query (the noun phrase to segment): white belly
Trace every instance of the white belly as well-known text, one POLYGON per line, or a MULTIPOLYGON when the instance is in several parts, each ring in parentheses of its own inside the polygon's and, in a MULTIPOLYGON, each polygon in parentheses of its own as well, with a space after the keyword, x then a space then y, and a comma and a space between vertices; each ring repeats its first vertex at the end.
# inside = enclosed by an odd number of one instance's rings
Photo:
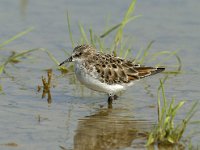
POLYGON ((125 88, 125 87, 121 85, 117 84, 109 85, 105 83, 100 82, 98 79, 98 77, 97 72, 94 72, 90 74, 88 74, 86 69, 80 64, 82 63, 75 63, 75 73, 77 78, 82 84, 91 89, 97 91, 106 93, 110 94, 114 94, 119 92, 126 89, 125 88))

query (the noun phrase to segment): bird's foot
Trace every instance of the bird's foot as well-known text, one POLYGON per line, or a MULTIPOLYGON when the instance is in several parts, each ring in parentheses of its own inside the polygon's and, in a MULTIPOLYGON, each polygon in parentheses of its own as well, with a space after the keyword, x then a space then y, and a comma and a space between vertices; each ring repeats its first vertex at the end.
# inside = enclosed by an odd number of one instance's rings
POLYGON ((112 108, 112 104, 113 100, 115 100, 119 97, 117 95, 113 95, 109 94, 108 101, 108 108, 112 108))

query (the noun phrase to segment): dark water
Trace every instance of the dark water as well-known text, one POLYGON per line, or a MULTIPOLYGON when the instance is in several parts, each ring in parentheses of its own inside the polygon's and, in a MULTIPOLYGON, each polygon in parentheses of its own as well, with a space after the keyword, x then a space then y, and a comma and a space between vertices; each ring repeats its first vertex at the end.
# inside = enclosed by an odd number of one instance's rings
MULTIPOLYGON (((8 74, 2 74, 0 77, 0 84, 3 89, 0 95, 0 149, 10 149, 14 147, 16 149, 62 149, 61 147, 71 149, 144 149, 146 132, 151 129, 156 120, 156 94, 159 83, 159 79, 165 76, 161 74, 137 83, 134 87, 125 92, 114 104, 112 110, 106 109, 106 95, 100 94, 89 90, 78 84, 73 84, 74 76, 69 74, 63 77, 56 69, 56 65, 50 60, 46 53, 38 51, 28 55, 28 58, 22 58, 20 63, 12 65, 8 64, 6 70, 8 74), (52 104, 48 104, 46 99, 41 99, 42 92, 37 93, 37 86, 42 85, 41 76, 46 76, 46 69, 53 68, 53 77, 52 81, 55 87, 51 89, 52 104)), ((83 1, 75 1, 59 0, 55 1, 23 0, 14 1, 10 0, 1 0, 0 5, 0 18, 1 22, 0 35, 0 43, 29 27, 34 27, 33 31, 16 40, 0 49, 0 63, 2 63, 4 57, 9 56, 12 51, 18 51, 40 47, 46 48, 60 61, 65 59, 64 49, 71 53, 71 45, 67 28, 67 10, 70 14, 72 30, 76 43, 80 36, 78 28, 78 22, 82 23, 87 30, 91 25, 97 34, 103 33, 107 18, 110 18, 110 26, 117 24, 121 21, 130 1, 122 1, 118 0, 112 1, 91 1, 87 0, 83 1)), ((136 15, 143 15, 140 18, 128 24, 125 30, 125 34, 133 38, 132 47, 134 50, 133 55, 138 50, 145 47, 151 40, 155 40, 151 52, 157 52, 163 50, 173 51, 180 49, 179 54, 183 64, 182 73, 176 76, 171 75, 165 84, 166 95, 170 99, 173 95, 177 102, 184 99, 186 103, 179 113, 177 120, 182 119, 191 106, 194 101, 199 100, 200 94, 199 86, 200 80, 200 70, 198 66, 200 53, 199 49, 200 33, 199 27, 200 23, 199 17, 200 11, 200 6, 197 0, 185 1, 187 0, 165 1, 153 0, 151 1, 138 1, 136 7, 136 15)), ((188 126, 185 136, 192 132, 199 131, 198 124, 188 126)), ((198 134, 192 137, 192 143, 195 147, 198 144, 200 136, 198 134)), ((193 118, 193 120, 199 120, 200 111, 198 111, 193 118)), ((165 64, 173 64, 173 59, 165 64)), ((109 45, 109 41, 105 44, 109 45)))

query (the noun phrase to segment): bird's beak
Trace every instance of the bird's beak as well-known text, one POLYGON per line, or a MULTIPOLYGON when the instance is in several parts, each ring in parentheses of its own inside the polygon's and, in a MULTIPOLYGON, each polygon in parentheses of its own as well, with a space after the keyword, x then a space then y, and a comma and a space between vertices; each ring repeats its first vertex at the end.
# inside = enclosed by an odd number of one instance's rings
POLYGON ((60 66, 68 62, 72 62, 72 56, 70 57, 58 65, 60 66))

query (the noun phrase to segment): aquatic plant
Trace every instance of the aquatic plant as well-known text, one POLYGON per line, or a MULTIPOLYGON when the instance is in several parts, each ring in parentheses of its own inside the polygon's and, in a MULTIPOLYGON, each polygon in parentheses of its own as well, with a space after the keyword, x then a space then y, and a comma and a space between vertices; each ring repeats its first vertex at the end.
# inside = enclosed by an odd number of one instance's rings
POLYGON ((29 50, 25 50, 19 53, 13 52, 12 53, 9 57, 5 58, 5 61, 1 64, 0 65, 0 75, 4 70, 5 72, 5 68, 8 63, 16 63, 20 62, 19 58, 23 57, 25 55, 34 51, 39 50, 37 49, 31 49, 29 50))
MULTIPOLYGON (((102 34, 100 36, 95 34, 95 33, 91 27, 89 30, 89 38, 88 38, 85 30, 82 24, 80 22, 78 25, 80 33, 80 38, 78 43, 81 44, 90 44, 96 47, 99 46, 102 51, 107 49, 104 44, 104 39, 111 33, 115 31, 116 31, 116 33, 113 39, 113 41, 109 47, 111 47, 108 49, 112 52, 117 53, 117 49, 121 49, 120 50, 124 55, 124 51, 126 51, 125 55, 127 56, 127 52, 131 51, 130 50, 130 48, 126 48, 126 42, 124 42, 123 37, 124 39, 123 32, 123 31, 127 23, 128 23, 139 17, 140 16, 133 16, 133 15, 135 8, 136 0, 132 0, 132 1, 127 10, 121 22, 109 28, 102 34)), ((70 39, 72 46, 73 49, 74 47, 74 41, 71 29, 71 27, 69 13, 67 13, 68 29, 68 31, 70 39)))
MULTIPOLYGON (((104 33, 99 35, 95 34, 94 30, 90 27, 89 30, 89 37, 88 39, 87 32, 84 28, 84 26, 80 23, 79 22, 78 26, 80 33, 80 38, 78 43, 81 44, 90 44, 94 46, 95 47, 99 47, 100 51, 103 52, 107 50, 111 53, 116 56, 119 56, 125 58, 131 54, 131 46, 132 46, 128 40, 130 37, 126 38, 123 36, 123 32, 126 25, 130 22, 141 16, 134 16, 134 15, 136 0, 132 0, 121 22, 106 29, 104 33), (108 49, 105 45, 106 36, 107 37, 111 38, 108 36, 115 31, 115 35, 112 39, 112 41, 109 47, 108 49)), ((152 54, 148 53, 151 48, 154 41, 150 41, 147 45, 147 47, 139 50, 134 60, 139 63, 142 64, 149 62, 147 63, 154 61, 158 58, 163 56, 163 60, 156 64, 156 66, 165 66, 165 62, 166 62, 173 57, 177 60, 177 64, 175 64, 172 66, 167 66, 173 68, 172 71, 168 71, 164 73, 176 74, 181 72, 180 71, 182 66, 181 60, 177 53, 179 51, 168 51, 168 50, 156 52, 152 54)), ((73 48, 75 47, 74 42, 75 44, 74 39, 72 33, 70 19, 69 13, 67 11, 68 32, 70 39, 72 47, 73 48)), ((61 71, 64 67, 62 65, 61 71)))
MULTIPOLYGON (((123 35, 123 31, 127 23, 128 23, 141 16, 134 16, 134 15, 136 0, 132 0, 121 22, 116 25, 113 26, 106 29, 104 33, 100 35, 96 35, 93 29, 91 27, 89 30, 89 38, 88 38, 85 30, 82 24, 80 23, 79 22, 79 27, 80 35, 79 44, 87 43, 100 48, 101 51, 109 50, 111 54, 112 53, 117 56, 119 56, 125 58, 130 55, 131 51, 131 46, 132 45, 128 44, 128 40, 125 39, 123 35), (112 32, 116 32, 114 38, 113 36, 113 41, 109 47, 109 49, 105 46, 104 42, 106 39, 112 32)), ((177 51, 172 52, 168 51, 162 51, 155 53, 151 54, 150 56, 149 51, 151 47, 154 42, 152 41, 147 45, 148 46, 144 49, 139 50, 137 56, 136 55, 135 61, 142 64, 148 62, 154 61, 157 57, 162 55, 166 56, 163 60, 163 61, 158 63, 157 65, 163 66, 165 62, 172 58, 174 56, 175 56, 178 62, 178 64, 174 66, 178 68, 176 69, 171 71, 165 72, 167 73, 179 73, 181 69, 181 60, 179 56, 177 55, 177 51), (151 59, 146 59, 149 58, 151 59)), ((42 48, 36 48, 28 50, 27 50, 17 53, 16 52, 12 53, 8 58, 4 57, 1 62, 0 67, 0 74, 4 71, 7 64, 20 62, 20 58, 25 56, 27 54, 37 50, 42 51, 43 51, 48 54, 49 58, 59 67, 57 67, 62 73, 66 73, 73 70, 73 66, 72 65, 66 68, 65 66, 58 66, 59 62, 49 50, 42 48)), ((6 45, 24 35, 30 32, 35 28, 31 27, 15 35, 9 39, 0 44, 0 50, 6 45)), ((69 14, 67 12, 68 31, 70 39, 72 46, 73 49, 75 45, 75 44, 72 33, 69 14)))
POLYGON ((164 81, 160 80, 160 85, 158 89, 157 107, 158 119, 157 124, 154 129, 150 132, 148 138, 147 145, 156 144, 178 144, 183 136, 183 135, 190 120, 197 110, 197 106, 198 102, 195 102, 186 116, 181 122, 176 125, 175 124, 175 118, 177 115, 177 111, 184 105, 185 101, 181 100, 178 104, 174 104, 175 99, 173 97, 169 104, 167 99, 165 93, 163 82, 164 81), (162 107, 161 105, 162 102, 162 107))
POLYGON ((1 43, 0 46, 0 50, 6 45, 15 40, 21 37, 30 32, 34 30, 34 29, 35 28, 31 27, 26 29, 25 30, 18 33, 7 40, 1 43))
MULTIPOLYGON (((7 64, 10 63, 16 63, 20 61, 20 60, 18 59, 26 54, 31 52, 35 50, 36 49, 31 49, 33 50, 26 50, 20 53, 12 52, 12 54, 7 58, 2 57, 2 59, 3 63, 1 64, 0 65, 0 75, 1 75, 3 71, 4 71, 7 64)), ((35 28, 31 27, 23 31, 18 33, 10 38, 1 43, 0 44, 0 49, 1 51, 3 47, 13 41, 32 31, 35 28)))
POLYGON ((42 80, 43 86, 38 85, 38 90, 36 91, 40 92, 41 89, 43 89, 42 96, 42 98, 45 98, 47 94, 47 97, 48 95, 47 100, 48 104, 51 104, 52 103, 51 90, 50 90, 52 86, 51 82, 52 78, 52 69, 48 69, 47 72, 47 79, 43 76, 42 75, 42 80))
MULTIPOLYGON (((22 60, 19 59, 26 56, 26 55, 35 51, 42 51, 48 54, 49 57, 58 67, 59 63, 57 59, 56 61, 56 59, 53 55, 48 49, 42 48, 33 48, 35 49, 22 50, 19 52, 12 51, 10 55, 10 56, 7 57, 7 56, 0 57, 0 76, 4 71, 5 73, 6 67, 7 65, 11 63, 11 64, 18 63, 22 60)), ((20 32, 8 39, 1 43, 0 44, 0 51, 4 49, 2 48, 7 45, 13 41, 18 39, 19 38, 32 31, 33 31, 33 29, 35 28, 31 27, 27 29, 24 29, 26 30, 20 32)), ((64 67, 60 67, 61 71, 66 73, 67 72, 69 71, 64 67)), ((0 88, 0 92, 2 90, 1 86, 0 88)))

